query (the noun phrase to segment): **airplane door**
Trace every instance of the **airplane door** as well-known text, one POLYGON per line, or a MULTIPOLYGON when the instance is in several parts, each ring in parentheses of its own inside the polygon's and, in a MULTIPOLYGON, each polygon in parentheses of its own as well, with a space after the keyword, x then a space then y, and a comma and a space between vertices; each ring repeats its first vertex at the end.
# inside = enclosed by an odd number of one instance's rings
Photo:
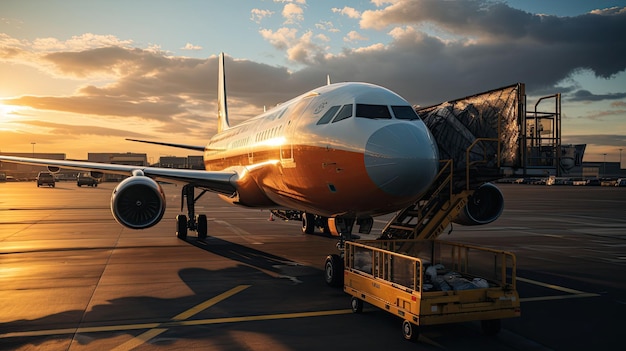
POLYGON ((294 149, 294 144, 298 143, 300 137, 297 132, 297 126, 301 119, 303 113, 312 100, 310 96, 304 98, 300 101, 289 107, 283 118, 286 118, 285 130, 284 134, 286 142, 280 145, 280 160, 283 168, 296 168, 296 163, 294 149))

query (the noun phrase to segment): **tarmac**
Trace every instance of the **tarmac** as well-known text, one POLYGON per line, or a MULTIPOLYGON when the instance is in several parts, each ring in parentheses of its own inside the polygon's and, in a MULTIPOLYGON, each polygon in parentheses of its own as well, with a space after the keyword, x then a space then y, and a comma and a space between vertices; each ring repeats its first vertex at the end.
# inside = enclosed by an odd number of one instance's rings
MULTIPOLYGON (((209 238, 199 242, 191 232, 186 242, 175 238, 175 217, 180 211, 180 187, 164 185, 168 206, 163 221, 150 229, 134 231, 117 224, 110 213, 110 197, 115 183, 101 183, 97 188, 77 187, 75 182, 58 182, 55 188, 37 188, 34 182, 0 183, 0 350, 315 350, 326 349, 401 350, 552 350, 624 349, 622 336, 626 311, 626 188, 555 186, 501 184, 506 203, 502 217, 489 225, 469 227, 454 225, 450 234, 442 234, 439 239, 464 242, 511 251, 517 256, 518 291, 521 299, 521 317, 502 321, 502 331, 494 337, 484 336, 478 322, 421 327, 417 344, 402 339, 400 319, 368 304, 361 315, 350 311, 350 297, 341 290, 325 286, 322 272, 325 256, 337 252, 335 238, 321 234, 303 235, 299 222, 268 221, 270 212, 233 207, 208 193, 199 200, 196 211, 209 217, 209 238)), ((361 238, 375 238, 386 222, 386 217, 376 218, 374 232, 361 238)))

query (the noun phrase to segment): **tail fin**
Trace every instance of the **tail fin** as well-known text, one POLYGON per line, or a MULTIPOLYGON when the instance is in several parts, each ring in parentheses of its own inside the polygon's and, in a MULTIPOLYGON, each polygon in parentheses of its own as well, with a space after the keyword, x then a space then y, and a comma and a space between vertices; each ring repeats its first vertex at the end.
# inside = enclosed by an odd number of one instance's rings
POLYGON ((219 66, 218 73, 218 126, 217 131, 218 133, 229 128, 230 127, 228 118, 228 114, 226 96, 225 69, 224 71, 224 53, 222 52, 218 57, 218 62, 219 66))

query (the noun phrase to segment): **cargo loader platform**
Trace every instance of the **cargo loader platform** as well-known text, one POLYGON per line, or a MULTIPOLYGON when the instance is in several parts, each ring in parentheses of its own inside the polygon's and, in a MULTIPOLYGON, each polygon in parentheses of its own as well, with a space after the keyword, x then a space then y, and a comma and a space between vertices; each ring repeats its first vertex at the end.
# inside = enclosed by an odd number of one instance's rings
POLYGON ((484 334, 496 334, 500 328, 500 319, 520 316, 520 304, 515 282, 516 268, 515 257, 512 253, 469 245, 435 240, 376 240, 374 241, 346 242, 345 252, 344 291, 352 296, 352 310, 356 313, 362 312, 364 301, 402 318, 402 334, 406 340, 415 340, 419 337, 419 326, 482 320, 484 334))

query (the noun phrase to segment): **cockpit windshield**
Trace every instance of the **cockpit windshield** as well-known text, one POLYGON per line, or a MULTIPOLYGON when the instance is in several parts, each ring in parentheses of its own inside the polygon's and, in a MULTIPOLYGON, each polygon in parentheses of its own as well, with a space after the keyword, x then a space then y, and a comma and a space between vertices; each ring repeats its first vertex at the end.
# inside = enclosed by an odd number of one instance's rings
POLYGON ((419 115, 418 115, 412 107, 404 105, 405 106, 391 106, 391 107, 396 118, 396 119, 411 120, 420 119, 419 115))
POLYGON ((358 104, 356 106, 356 117, 376 119, 391 119, 391 114, 387 105, 358 104))

